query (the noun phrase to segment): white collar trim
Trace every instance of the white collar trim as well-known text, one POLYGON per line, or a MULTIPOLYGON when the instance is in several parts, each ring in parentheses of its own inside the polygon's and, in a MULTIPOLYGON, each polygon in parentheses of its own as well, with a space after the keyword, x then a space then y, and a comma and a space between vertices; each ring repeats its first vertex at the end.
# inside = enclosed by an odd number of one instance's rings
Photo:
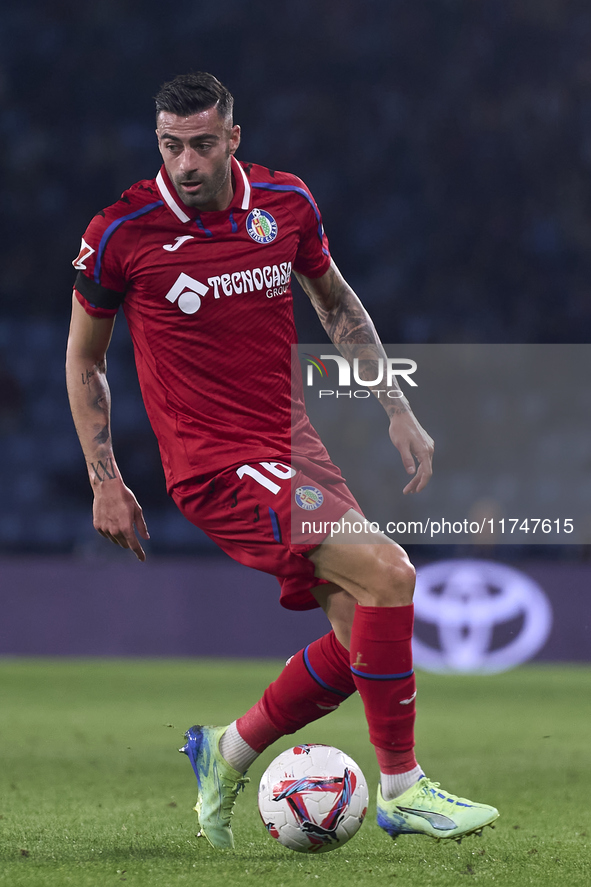
POLYGON ((248 178, 239 162, 236 160, 235 167, 237 167, 242 177, 244 185, 244 193, 241 206, 241 209, 248 209, 250 206, 251 188, 248 178))
POLYGON ((169 190, 162 175, 162 171, 160 170, 156 178, 158 188, 162 197, 168 206, 181 222, 185 223, 191 221, 191 219, 177 204, 169 190))

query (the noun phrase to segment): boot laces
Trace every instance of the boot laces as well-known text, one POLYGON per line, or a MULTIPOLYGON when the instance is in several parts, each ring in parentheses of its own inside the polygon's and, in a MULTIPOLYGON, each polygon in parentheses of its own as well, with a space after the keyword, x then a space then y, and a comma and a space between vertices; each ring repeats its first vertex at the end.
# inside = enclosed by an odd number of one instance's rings
POLYGON ((230 816, 233 815, 235 801, 237 796, 240 791, 244 791, 246 784, 250 782, 250 778, 244 775, 236 780, 231 782, 224 780, 223 787, 230 790, 223 791, 221 801, 221 810, 224 818, 228 821, 230 816))

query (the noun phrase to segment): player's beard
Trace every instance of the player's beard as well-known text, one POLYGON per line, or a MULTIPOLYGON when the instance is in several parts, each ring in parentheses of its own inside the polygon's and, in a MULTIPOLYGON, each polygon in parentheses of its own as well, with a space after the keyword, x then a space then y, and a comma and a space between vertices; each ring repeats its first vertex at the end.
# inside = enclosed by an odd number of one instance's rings
POLYGON ((171 177, 178 196, 185 205, 203 211, 211 211, 215 209, 215 201, 224 189, 231 175, 230 158, 230 154, 216 170, 207 177, 196 175, 194 178, 185 174, 179 174, 171 177), (196 193, 191 193, 184 190, 182 186, 183 182, 189 183, 193 181, 201 185, 196 193))

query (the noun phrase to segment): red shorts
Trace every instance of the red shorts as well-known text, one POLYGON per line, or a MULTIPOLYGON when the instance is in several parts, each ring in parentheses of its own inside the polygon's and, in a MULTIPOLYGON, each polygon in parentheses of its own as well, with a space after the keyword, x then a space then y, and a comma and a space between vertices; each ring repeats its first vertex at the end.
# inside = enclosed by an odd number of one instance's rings
POLYGON ((280 603, 289 610, 305 610, 320 606, 309 590, 326 582, 314 576, 315 566, 305 555, 319 546, 330 532, 330 522, 337 522, 350 508, 362 513, 359 505, 348 489, 339 469, 329 461, 318 462, 294 455, 289 461, 265 461, 233 466, 217 474, 198 477, 178 484, 171 491, 172 498, 185 517, 202 530, 224 551, 240 563, 277 576, 281 586, 280 603))

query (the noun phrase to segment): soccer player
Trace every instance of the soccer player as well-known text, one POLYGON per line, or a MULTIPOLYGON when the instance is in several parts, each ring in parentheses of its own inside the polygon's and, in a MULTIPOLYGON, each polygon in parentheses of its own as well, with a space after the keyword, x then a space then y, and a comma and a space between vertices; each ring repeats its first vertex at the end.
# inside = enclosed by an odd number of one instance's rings
MULTIPOLYGON (((289 278, 295 273, 333 343, 348 357, 359 344, 383 354, 373 322, 331 258, 316 202, 303 182, 294 176, 236 160, 241 128, 233 123, 231 93, 210 73, 177 76, 156 95, 157 136, 163 164, 155 179, 138 182, 90 222, 73 266, 77 269, 67 353, 67 381, 71 407, 94 494, 94 526, 102 536, 146 559, 139 539, 149 535, 139 503, 123 482, 112 448, 106 355, 118 307, 122 306, 130 329, 144 403, 159 443, 168 491, 183 514, 236 560, 279 577, 282 605, 294 610, 323 607, 332 630, 292 657, 255 706, 227 727, 192 727, 184 747, 198 779, 197 809, 201 831, 214 848, 232 848, 231 813, 246 770, 269 744, 333 710, 356 690, 360 693, 380 769, 377 822, 392 838, 404 832, 458 839, 494 822, 497 810, 448 794, 425 776, 414 755, 415 681, 411 658, 414 570, 401 546, 370 529, 352 545, 345 529, 327 542, 322 535, 295 539, 290 530, 292 508, 323 521, 363 520, 360 509, 306 417, 300 378, 292 392, 290 347, 296 340, 289 278)), ((433 444, 398 389, 382 401, 390 420, 389 433, 411 478, 403 492, 418 493, 430 479, 433 444)))

